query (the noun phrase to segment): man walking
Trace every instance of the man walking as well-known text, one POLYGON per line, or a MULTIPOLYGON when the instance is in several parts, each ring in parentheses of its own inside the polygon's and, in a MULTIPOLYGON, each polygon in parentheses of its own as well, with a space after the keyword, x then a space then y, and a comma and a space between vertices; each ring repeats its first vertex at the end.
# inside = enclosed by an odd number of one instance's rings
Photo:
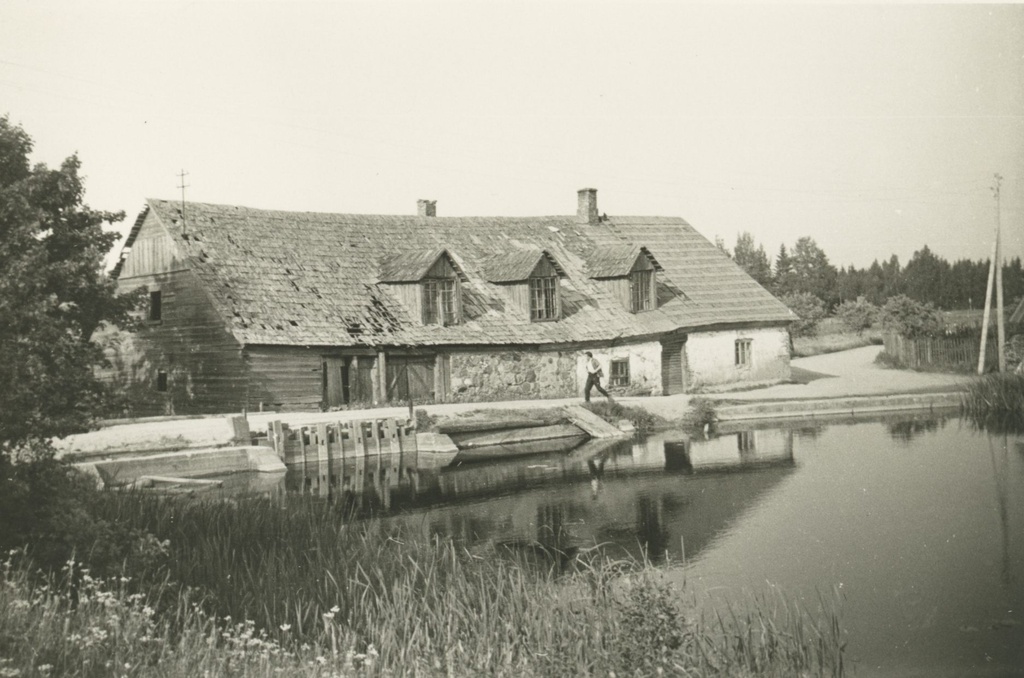
POLYGON ((584 353, 587 357, 586 365, 588 374, 584 392, 585 402, 590 402, 590 395, 592 387, 596 387, 598 391, 611 401, 611 396, 601 385, 600 380, 603 375, 603 371, 598 360, 589 351, 584 353))

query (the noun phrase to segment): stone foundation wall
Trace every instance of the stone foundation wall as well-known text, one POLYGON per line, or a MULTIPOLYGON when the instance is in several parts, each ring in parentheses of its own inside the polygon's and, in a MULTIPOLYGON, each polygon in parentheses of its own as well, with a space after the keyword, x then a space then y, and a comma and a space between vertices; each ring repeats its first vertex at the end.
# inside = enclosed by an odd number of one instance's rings
POLYGON ((576 353, 550 352, 529 352, 502 350, 488 352, 450 353, 451 400, 455 402, 475 402, 484 401, 571 397, 577 394, 576 375, 576 353))

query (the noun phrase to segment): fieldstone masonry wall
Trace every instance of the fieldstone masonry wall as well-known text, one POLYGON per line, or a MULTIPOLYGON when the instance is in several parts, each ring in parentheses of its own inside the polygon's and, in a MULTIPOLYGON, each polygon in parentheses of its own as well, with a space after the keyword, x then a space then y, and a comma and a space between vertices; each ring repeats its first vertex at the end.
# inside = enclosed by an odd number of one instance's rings
POLYGON ((450 354, 451 399, 456 402, 471 402, 509 399, 514 400, 541 398, 571 397, 576 394, 576 353, 548 352, 494 351, 492 352, 454 353, 450 354))

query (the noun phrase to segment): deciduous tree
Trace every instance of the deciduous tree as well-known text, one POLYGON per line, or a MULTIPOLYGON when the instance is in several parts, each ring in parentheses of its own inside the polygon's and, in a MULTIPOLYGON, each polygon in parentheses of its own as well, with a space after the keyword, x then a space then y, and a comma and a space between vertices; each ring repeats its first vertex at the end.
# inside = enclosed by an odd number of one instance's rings
POLYGON ((101 322, 129 326, 131 309, 138 303, 138 295, 118 297, 114 282, 102 271, 103 258, 120 236, 103 230, 102 225, 121 221, 125 214, 93 210, 84 203, 84 189, 78 157, 72 154, 58 169, 28 163, 33 141, 23 129, 0 116, 0 261, 4 262, 0 283, 0 454, 0 458, 32 442, 64 435, 85 427, 102 406, 104 390, 92 369, 103 360, 102 351, 91 339, 101 322))

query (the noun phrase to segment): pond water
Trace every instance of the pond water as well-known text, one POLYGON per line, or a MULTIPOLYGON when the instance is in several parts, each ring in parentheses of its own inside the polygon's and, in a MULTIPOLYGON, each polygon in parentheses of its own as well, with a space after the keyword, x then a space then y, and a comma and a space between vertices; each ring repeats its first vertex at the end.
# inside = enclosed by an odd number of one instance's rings
MULTIPOLYGON (((710 439, 668 431, 635 443, 609 447, 591 443, 566 453, 530 456, 499 463, 448 465, 422 457, 407 482, 378 483, 377 491, 348 499, 365 508, 384 509, 415 531, 454 536, 476 550, 496 544, 573 553, 601 544, 610 552, 645 554, 690 594, 716 606, 775 591, 813 611, 835 591, 842 597, 841 621, 848 634, 848 658, 856 676, 985 676, 1024 675, 1024 436, 980 432, 952 417, 898 417, 889 419, 724 428, 710 439)), ((291 471, 285 482, 291 491, 317 491, 317 477, 291 471)))

